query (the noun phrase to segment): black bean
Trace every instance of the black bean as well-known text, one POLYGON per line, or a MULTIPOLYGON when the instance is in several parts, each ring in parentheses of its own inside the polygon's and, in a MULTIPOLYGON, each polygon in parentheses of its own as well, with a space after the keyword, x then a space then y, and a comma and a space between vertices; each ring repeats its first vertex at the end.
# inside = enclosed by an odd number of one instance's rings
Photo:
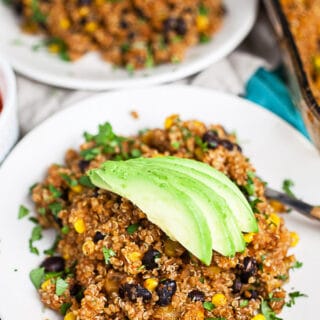
POLYGON ((198 301, 203 302, 205 301, 205 296, 203 292, 199 290, 194 290, 190 292, 189 291, 188 298, 190 299, 194 302, 198 301))
POLYGON ((205 143, 207 143, 208 148, 213 149, 217 148, 219 144, 220 140, 217 133, 215 131, 209 130, 211 131, 208 131, 203 135, 202 140, 205 143))
POLYGON ((143 260, 142 258, 142 263, 145 267, 147 270, 151 270, 158 267, 158 265, 155 261, 155 259, 159 257, 161 255, 159 251, 158 250, 150 249, 144 254, 143 260))
POLYGON ((164 32, 167 33, 171 31, 175 31, 175 30, 177 26, 177 19, 173 18, 168 18, 164 20, 163 23, 164 32))
POLYGON ((78 0, 78 4, 79 6, 83 6, 90 5, 92 1, 90 0, 78 0))
POLYGON ((182 36, 186 34, 187 30, 187 26, 185 20, 182 18, 178 18, 176 24, 175 30, 177 33, 177 34, 182 36))
POLYGON ((257 299, 258 297, 258 292, 254 290, 253 290, 249 293, 251 293, 251 295, 250 299, 257 299))
POLYGON ((219 144, 228 150, 231 151, 234 149, 234 144, 228 140, 226 139, 222 139, 224 140, 221 140, 219 144))
POLYGON ((243 292, 241 296, 243 297, 241 298, 248 299, 257 299, 258 297, 258 292, 255 290, 247 290, 243 292))
POLYGON ((237 277, 234 281, 232 287, 233 294, 234 293, 238 293, 240 292, 242 287, 242 283, 240 279, 240 278, 237 277))
POLYGON ((129 26, 128 22, 126 20, 122 19, 120 22, 120 28, 125 29, 127 29, 129 26))
POLYGON ((21 2, 15 2, 14 4, 14 8, 15 12, 19 15, 22 15, 24 7, 23 3, 21 2))
POLYGON ((173 280, 165 280, 159 284, 156 290, 156 291, 158 295, 159 299, 157 302, 158 305, 162 306, 166 306, 170 304, 173 296, 175 294, 176 290, 176 282, 173 280))
MULTIPOLYGON (((85 173, 85 172, 88 167, 90 163, 90 161, 85 160, 81 160, 78 162, 78 166, 81 172, 84 173, 85 173)), ((85 24, 86 22, 86 18, 85 21, 81 22, 83 21, 80 21, 81 24, 85 24)))
POLYGON ((54 220, 61 229, 63 227, 63 223, 61 218, 54 216, 53 217, 54 220))
POLYGON ((99 241, 104 239, 105 237, 106 236, 99 231, 97 231, 94 236, 93 238, 93 242, 96 243, 99 241))
POLYGON ((242 149, 240 145, 236 144, 235 145, 235 146, 239 152, 242 152, 242 149))
POLYGON ((136 284, 125 284, 121 286, 119 290, 119 294, 121 298, 128 298, 130 301, 135 302, 138 298, 142 298, 144 302, 147 302, 151 300, 152 296, 151 292, 141 286, 142 285, 136 284))
POLYGON ((257 262, 254 258, 250 257, 245 257, 243 262, 243 266, 240 267, 240 277, 242 282, 244 283, 248 283, 249 278, 257 273, 258 267, 257 262))
POLYGON ((45 272, 59 272, 64 271, 65 267, 65 260, 61 257, 56 256, 52 256, 45 259, 40 266, 45 268, 45 272))
POLYGON ((70 290, 70 295, 74 297, 76 298, 74 299, 76 299, 78 303, 80 303, 84 295, 83 294, 84 288, 79 284, 77 283, 73 285, 70 290))

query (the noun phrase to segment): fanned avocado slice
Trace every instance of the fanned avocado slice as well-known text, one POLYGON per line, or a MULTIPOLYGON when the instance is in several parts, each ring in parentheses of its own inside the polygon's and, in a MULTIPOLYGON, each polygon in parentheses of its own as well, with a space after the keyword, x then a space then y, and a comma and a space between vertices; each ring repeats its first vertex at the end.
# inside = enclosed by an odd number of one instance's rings
POLYGON ((210 264, 212 257, 212 243, 208 224, 197 205, 190 196, 180 191, 167 181, 163 175, 161 179, 155 175, 133 165, 128 161, 106 161, 101 168, 92 170, 88 173, 92 183, 101 188, 106 189, 128 199, 138 206, 147 216, 149 220, 157 225, 170 237, 178 241, 199 259, 207 265, 210 264))
MULTIPOLYGON (((147 163, 145 162, 141 163, 141 170, 149 172, 153 175, 161 177, 165 175, 167 181, 182 192, 188 194, 201 210, 202 213, 205 218, 210 229, 213 250, 218 252, 225 256, 234 256, 235 252, 243 251, 245 248, 245 243, 241 232, 224 199, 215 194, 215 193, 200 181, 191 178, 187 175, 156 164, 152 162, 147 163)), ((137 161, 135 161, 133 165, 137 165, 137 161)))
POLYGON ((239 189, 227 177, 208 165, 197 161, 171 157, 160 157, 158 158, 142 158, 123 161, 107 161, 98 169, 90 170, 88 174, 93 184, 101 188, 106 189, 129 199, 147 214, 149 220, 157 225, 170 237, 178 241, 187 249, 207 265, 211 262, 213 249, 228 257, 245 249, 245 243, 241 231, 252 232, 257 231, 257 223, 249 205, 239 189))
MULTIPOLYGON (((157 157, 150 161, 172 166, 169 167, 180 172, 187 172, 189 176, 200 180, 213 190, 219 195, 226 200, 232 212, 236 219, 241 231, 246 232, 258 232, 258 224, 253 212, 246 198, 240 190, 229 178, 219 171, 202 162, 193 160, 174 157, 157 157)), ((140 158, 136 160, 142 160, 140 158)))

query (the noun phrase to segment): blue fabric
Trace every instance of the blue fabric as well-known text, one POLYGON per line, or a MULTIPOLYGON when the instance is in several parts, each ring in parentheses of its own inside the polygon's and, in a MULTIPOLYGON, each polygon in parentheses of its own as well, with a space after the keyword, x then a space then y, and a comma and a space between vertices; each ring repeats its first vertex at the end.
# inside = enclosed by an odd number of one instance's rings
POLYGON ((278 115, 293 126, 309 139, 309 136, 300 113, 293 103, 290 97, 290 94, 287 88, 279 70, 272 72, 268 71, 263 68, 259 68, 253 76, 247 81, 245 98, 258 104, 278 115))

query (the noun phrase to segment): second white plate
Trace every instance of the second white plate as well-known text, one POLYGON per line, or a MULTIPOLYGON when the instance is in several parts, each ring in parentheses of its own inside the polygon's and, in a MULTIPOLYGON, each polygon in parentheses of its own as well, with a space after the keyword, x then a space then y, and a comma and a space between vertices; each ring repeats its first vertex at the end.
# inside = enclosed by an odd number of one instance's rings
POLYGON ((12 11, 0 1, 0 51, 11 63, 16 71, 35 80, 59 87, 84 90, 99 90, 134 87, 168 82, 183 78, 200 71, 232 52, 245 37, 253 26, 256 17, 258 1, 254 0, 239 1, 235 0, 224 0, 227 12, 222 29, 218 32, 208 44, 199 45, 189 50, 185 60, 179 64, 169 64, 158 66, 154 68, 137 72, 132 76, 125 70, 113 68, 111 64, 105 62, 96 53, 88 54, 80 60, 74 63, 65 62, 45 50, 33 51, 32 46, 39 44, 41 38, 36 36, 29 36, 21 32, 18 20, 12 11))

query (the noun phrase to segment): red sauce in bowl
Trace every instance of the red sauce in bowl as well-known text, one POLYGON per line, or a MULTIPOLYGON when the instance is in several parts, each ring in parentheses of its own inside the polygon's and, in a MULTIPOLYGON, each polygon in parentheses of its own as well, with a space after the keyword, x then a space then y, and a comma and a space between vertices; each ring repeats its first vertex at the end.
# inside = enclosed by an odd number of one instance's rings
POLYGON ((3 106, 1 94, 0 95, 0 114, 2 112, 3 106))

